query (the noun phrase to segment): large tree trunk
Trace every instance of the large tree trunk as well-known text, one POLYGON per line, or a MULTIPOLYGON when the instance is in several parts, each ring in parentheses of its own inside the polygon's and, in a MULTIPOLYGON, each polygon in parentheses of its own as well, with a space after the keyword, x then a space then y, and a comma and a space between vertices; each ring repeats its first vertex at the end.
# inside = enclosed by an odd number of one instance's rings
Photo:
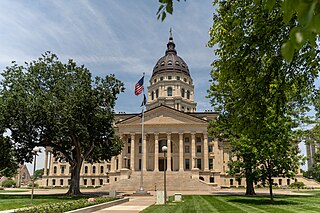
POLYGON ((270 200, 273 205, 274 200, 273 199, 273 193, 272 189, 273 183, 272 178, 270 175, 268 178, 269 186, 270 200))
POLYGON ((82 195, 82 193, 80 191, 80 172, 82 163, 82 159, 80 157, 79 160, 74 162, 70 163, 71 169, 72 167, 71 176, 71 181, 67 195, 72 196, 82 195))
POLYGON ((249 178, 247 178, 246 181, 246 195, 256 195, 254 188, 254 185, 253 180, 252 180, 249 178))

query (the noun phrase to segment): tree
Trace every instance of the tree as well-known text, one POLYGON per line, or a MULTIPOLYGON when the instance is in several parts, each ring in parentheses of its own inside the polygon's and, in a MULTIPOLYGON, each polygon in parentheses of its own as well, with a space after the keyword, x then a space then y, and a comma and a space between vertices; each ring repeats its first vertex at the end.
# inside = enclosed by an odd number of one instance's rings
MULTIPOLYGON (((282 46, 282 54, 287 61, 292 61, 295 51, 298 51, 307 43, 311 44, 313 47, 317 47, 316 42, 320 33, 320 0, 283 0, 279 1, 273 0, 252 0, 251 3, 256 5, 261 6, 268 10, 272 13, 274 9, 279 8, 279 2, 282 8, 278 12, 284 14, 284 20, 287 25, 292 17, 296 16, 298 24, 293 28, 292 28, 288 37, 289 38, 282 46)), ((158 19, 165 20, 167 13, 172 14, 173 12, 173 0, 159 0, 160 5, 157 14, 158 19)), ((178 3, 181 0, 177 0, 178 3)), ((216 0, 212 2, 217 2, 216 0)))
POLYGON ((35 171, 35 173, 34 178, 37 179, 42 178, 42 177, 44 174, 44 168, 40 169, 39 169, 35 171))
POLYGON ((238 1, 226 0, 214 2, 218 6, 217 13, 213 16, 214 24, 210 31, 209 47, 218 46, 215 52, 219 58, 213 62, 212 79, 212 84, 208 92, 212 103, 221 114, 216 125, 227 133, 235 155, 233 163, 238 166, 234 167, 238 173, 240 168, 244 169, 246 177, 252 180, 258 179, 269 183, 270 197, 273 202, 272 184, 274 176, 292 177, 295 173, 299 166, 298 144, 298 134, 295 130, 305 119, 315 91, 314 80, 318 77, 319 57, 319 52, 308 44, 304 45, 289 63, 281 55, 282 44, 287 41, 291 30, 298 25, 294 18, 287 25, 284 21, 281 9, 281 1, 277 1, 270 11, 249 0, 238 1))
POLYGON ((4 100, 6 128, 11 131, 10 138, 17 148, 19 159, 29 162, 33 159, 32 150, 35 146, 51 147, 56 158, 69 162, 71 170, 71 183, 67 195, 80 195, 79 183, 81 166, 84 161, 93 162, 108 160, 113 156, 119 154, 122 148, 122 142, 116 134, 113 126, 114 118, 114 108, 117 95, 124 90, 123 83, 116 79, 114 75, 109 75, 104 78, 98 77, 92 80, 90 71, 83 66, 79 66, 71 59, 65 64, 59 61, 56 55, 46 52, 39 59, 21 66, 15 62, 3 72, 1 96, 4 100))
POLYGON ((0 176, 12 177, 13 176, 17 173, 18 165, 17 159, 15 157, 15 152, 10 142, 9 138, 2 135, 0 137, 0 176))

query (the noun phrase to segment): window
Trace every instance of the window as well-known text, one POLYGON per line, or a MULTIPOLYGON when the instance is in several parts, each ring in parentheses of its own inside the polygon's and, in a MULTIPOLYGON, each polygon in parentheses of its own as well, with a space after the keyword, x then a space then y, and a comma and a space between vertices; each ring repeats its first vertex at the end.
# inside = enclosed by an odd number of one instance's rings
POLYGON ((54 178, 52 181, 52 185, 55 186, 56 184, 56 180, 54 178))
POLYGON ((175 61, 175 65, 180 66, 180 63, 177 61, 175 61))
POLYGON ((161 75, 160 80, 161 81, 163 81, 163 77, 161 75))
POLYGON ((185 146, 185 153, 190 153, 190 146, 185 146))
POLYGON ((209 161, 209 170, 212 170, 213 168, 213 162, 214 162, 212 158, 210 158, 209 161))
POLYGON ((212 137, 208 137, 208 142, 212 142, 212 137))
POLYGON ((197 153, 201 153, 201 145, 197 145, 196 147, 197 153))
POLYGON ((282 184, 282 179, 279 179, 279 184, 277 184, 281 186, 282 184))
POLYGON ((71 185, 71 179, 68 179, 68 185, 71 185))
POLYGON ((168 87, 167 90, 167 96, 172 96, 172 87, 168 87))
POLYGON ((189 138, 187 136, 185 139, 184 137, 184 142, 187 143, 189 143, 189 138))
POLYGON ((102 166, 100 166, 100 173, 103 174, 104 172, 104 167, 102 166))
POLYGON ((95 174, 96 172, 96 167, 94 165, 92 168, 92 173, 95 174))
POLYGON ((241 179, 238 179, 238 186, 241 186, 241 179))
POLYGON ((172 61, 170 59, 168 62, 168 65, 172 65, 172 61))
POLYGON ((209 181, 211 182, 209 183, 214 183, 214 178, 215 177, 211 176, 209 181))
POLYGON ((142 151, 142 146, 139 146, 139 152, 141 155, 142 151))
POLYGON ((160 97, 159 96, 159 90, 157 88, 156 93, 156 98, 160 97))
POLYGON ((180 80, 180 76, 176 76, 176 80, 180 80))
POLYGON ((165 64, 164 60, 163 63, 162 61, 160 65, 162 66, 166 65, 165 64))
POLYGON ((175 108, 179 110, 179 103, 176 104, 177 108, 175 108))
POLYGON ((157 81, 157 79, 154 79, 154 83, 158 82, 157 81))
POLYGON ((181 92, 181 97, 185 97, 185 91, 182 87, 181 92))
POLYGON ((128 138, 128 144, 131 144, 131 138, 128 138))
POLYGON ((142 161, 143 160, 139 159, 139 169, 141 172, 142 165, 142 161))
POLYGON ((131 163, 130 159, 127 159, 127 168, 130 169, 131 169, 131 164, 130 161, 131 163))
POLYGON ((88 172, 88 166, 85 166, 84 169, 84 173, 87 174, 88 172))
POLYGON ((230 179, 230 186, 233 186, 233 179, 230 179))
POLYGON ((188 79, 184 78, 184 82, 187 82, 187 80, 188 79))
POLYGON ((172 76, 168 76, 168 80, 171 80, 172 78, 172 76))
POLYGON ((61 166, 60 170, 61 168, 61 174, 64 174, 65 170, 65 166, 61 166))
POLYGON ((63 186, 63 179, 60 179, 60 185, 63 186))
POLYGON ((131 153, 131 146, 128 146, 128 148, 127 153, 131 153))
POLYGON ((197 168, 201 170, 201 159, 197 159, 197 168))
POLYGON ((91 180, 93 187, 95 184, 95 179, 93 179, 91 180))
POLYGON ((103 186, 103 179, 100 179, 99 181, 101 186, 102 184, 103 186))
POLYGON ((87 179, 84 179, 84 184, 86 187, 87 183, 87 179))
POLYGON ((197 143, 201 143, 202 139, 201 141, 201 137, 196 137, 196 141, 197 143))
POLYGON ((209 153, 213 152, 213 146, 211 145, 208 146, 208 151, 209 153))
POLYGON ((154 100, 154 91, 152 91, 151 94, 151 99, 154 100))
POLYGON ((53 170, 55 171, 53 171, 55 175, 57 172, 57 167, 55 165, 53 170))
POLYGON ((191 91, 187 90, 187 99, 190 99, 190 92, 191 91))
POLYGON ((189 159, 185 159, 185 170, 190 170, 190 160, 189 159))
POLYGON ((139 144, 143 143, 142 142, 142 138, 139 138, 139 144))

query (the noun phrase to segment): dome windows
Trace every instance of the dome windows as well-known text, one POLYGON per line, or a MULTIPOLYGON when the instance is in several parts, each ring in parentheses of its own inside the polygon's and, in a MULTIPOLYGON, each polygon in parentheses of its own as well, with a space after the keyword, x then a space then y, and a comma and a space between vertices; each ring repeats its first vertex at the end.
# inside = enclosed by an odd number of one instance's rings
POLYGON ((180 65, 179 61, 175 61, 175 65, 180 66, 180 65))
POLYGON ((172 65, 172 61, 170 59, 167 64, 170 65, 172 65))
POLYGON ((165 65, 165 62, 163 60, 160 65, 163 66, 165 65))
POLYGON ((172 96, 172 87, 168 87, 167 90, 167 96, 172 96))
POLYGON ((171 80, 172 78, 172 76, 168 76, 168 80, 171 80))

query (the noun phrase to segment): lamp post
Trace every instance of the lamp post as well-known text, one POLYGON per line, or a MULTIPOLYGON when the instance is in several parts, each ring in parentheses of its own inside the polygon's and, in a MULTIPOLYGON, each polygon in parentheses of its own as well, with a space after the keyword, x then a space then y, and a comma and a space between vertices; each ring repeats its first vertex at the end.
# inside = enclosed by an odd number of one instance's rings
POLYGON ((34 187, 35 176, 36 164, 36 158, 39 151, 40 153, 40 148, 36 146, 34 147, 32 152, 33 152, 35 156, 34 161, 33 176, 32 183, 32 187, 31 200, 31 204, 33 204, 34 187))
POLYGON ((166 162, 166 158, 167 146, 163 146, 162 149, 162 150, 164 154, 164 204, 166 204, 167 200, 166 184, 166 168, 167 170, 166 166, 167 168, 166 162))
POLYGON ((124 156, 125 163, 125 167, 127 170, 127 156, 124 156))

